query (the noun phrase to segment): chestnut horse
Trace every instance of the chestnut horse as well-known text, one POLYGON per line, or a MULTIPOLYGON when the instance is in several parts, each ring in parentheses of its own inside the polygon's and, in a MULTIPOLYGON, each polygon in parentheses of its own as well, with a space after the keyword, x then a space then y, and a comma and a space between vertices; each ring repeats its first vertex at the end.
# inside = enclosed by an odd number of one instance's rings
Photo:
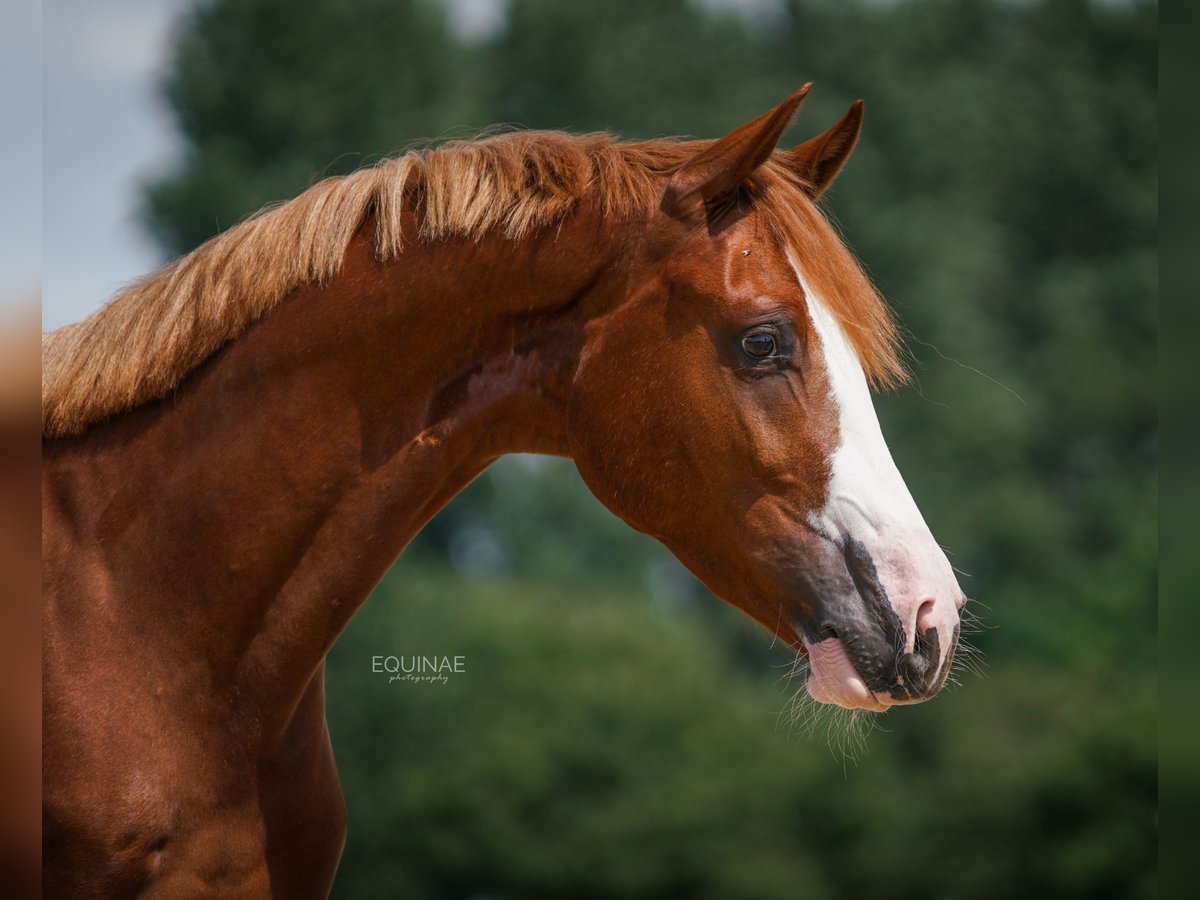
POLYGON ((58 897, 325 897, 344 843, 346 815, 324 715, 324 656, 406 543, 467 483, 502 454, 528 452, 569 456, 596 497, 632 526, 659 539, 710 588, 811 659, 808 690, 820 701, 877 711, 930 697, 942 686, 956 645, 962 591, 891 460, 873 410, 868 385, 900 381, 895 328, 886 306, 814 203, 846 162, 860 132, 861 102, 827 132, 785 152, 775 146, 809 86, 718 141, 618 142, 608 136, 528 132, 450 144, 319 183, 292 201, 244 222, 128 290, 91 318, 44 338, 44 858, 46 895, 58 897))

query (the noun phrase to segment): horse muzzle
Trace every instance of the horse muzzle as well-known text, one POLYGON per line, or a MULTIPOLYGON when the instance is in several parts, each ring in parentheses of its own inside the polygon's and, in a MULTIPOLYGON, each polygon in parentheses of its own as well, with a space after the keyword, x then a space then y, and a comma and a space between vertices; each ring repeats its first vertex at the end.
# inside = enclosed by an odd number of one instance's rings
POLYGON ((953 576, 921 580, 920 574, 930 569, 912 565, 911 553, 893 553, 880 567, 862 543, 847 537, 841 544, 847 579, 828 580, 817 592, 816 616, 797 624, 809 658, 808 691, 816 701, 880 712, 893 705, 921 702, 935 695, 943 687, 952 665, 960 631, 959 610, 965 601, 953 576))

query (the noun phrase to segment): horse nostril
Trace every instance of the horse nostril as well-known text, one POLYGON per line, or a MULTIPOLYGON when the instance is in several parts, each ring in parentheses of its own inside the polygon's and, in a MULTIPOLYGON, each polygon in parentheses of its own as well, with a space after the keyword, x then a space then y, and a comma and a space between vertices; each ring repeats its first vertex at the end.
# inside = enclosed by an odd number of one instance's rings
POLYGON ((904 655, 898 662, 898 669, 897 673, 902 683, 910 694, 920 694, 924 692, 933 674, 931 670, 931 661, 918 653, 904 655))
POLYGON ((932 628, 936 628, 935 615, 936 602, 930 598, 921 603, 918 609, 915 622, 916 624, 916 634, 922 634, 932 628))

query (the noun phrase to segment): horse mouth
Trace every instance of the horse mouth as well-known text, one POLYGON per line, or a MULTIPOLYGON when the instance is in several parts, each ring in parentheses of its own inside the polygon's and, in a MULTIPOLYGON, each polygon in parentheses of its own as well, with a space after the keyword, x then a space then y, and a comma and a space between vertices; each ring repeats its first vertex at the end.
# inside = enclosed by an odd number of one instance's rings
POLYGON ((809 660, 806 688, 815 701, 850 709, 863 709, 875 712, 884 712, 894 701, 888 696, 877 696, 858 672, 843 641, 835 634, 817 642, 803 641, 809 660))
MULTIPOLYGON (((919 607, 906 625, 891 602, 869 551, 862 543, 847 536, 840 548, 854 591, 832 592, 819 606, 819 618, 814 622, 795 624, 809 659, 807 690, 816 701, 846 708, 883 712, 891 706, 919 703, 937 694, 946 681, 959 637, 959 621, 955 614, 952 629, 949 622, 922 622, 919 607)), ((932 613, 938 610, 931 596, 932 613)))
POLYGON ((918 636, 916 653, 896 652, 895 657, 896 670, 890 677, 884 676, 879 666, 856 662, 850 649, 835 629, 827 627, 821 632, 818 641, 801 638, 809 661, 806 688, 815 701, 845 708, 882 712, 893 706, 919 703, 937 694, 947 680, 957 645, 957 627, 946 660, 939 659, 937 634, 935 629, 918 636))

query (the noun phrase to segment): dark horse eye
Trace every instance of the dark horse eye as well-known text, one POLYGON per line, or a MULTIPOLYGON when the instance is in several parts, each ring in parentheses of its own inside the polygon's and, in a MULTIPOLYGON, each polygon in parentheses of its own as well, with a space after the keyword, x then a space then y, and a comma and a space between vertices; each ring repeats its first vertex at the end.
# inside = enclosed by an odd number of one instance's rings
POLYGON ((750 356, 757 359, 764 359, 773 355, 776 350, 776 341, 774 336, 766 333, 756 333, 744 337, 742 341, 742 349, 750 356))

